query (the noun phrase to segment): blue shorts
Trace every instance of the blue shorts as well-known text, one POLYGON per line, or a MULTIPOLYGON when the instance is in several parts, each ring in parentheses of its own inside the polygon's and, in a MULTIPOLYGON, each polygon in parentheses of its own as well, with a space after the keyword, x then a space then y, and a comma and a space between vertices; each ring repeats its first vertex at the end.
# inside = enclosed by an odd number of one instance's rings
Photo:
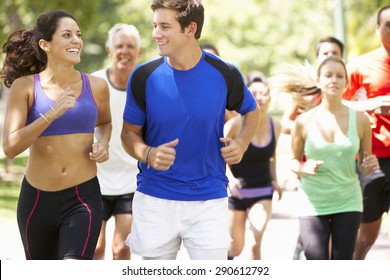
POLYGON ((24 248, 26 259, 43 260, 76 259, 82 259, 91 260, 93 256, 101 228, 102 218, 102 202, 99 183, 97 177, 95 177, 79 185, 59 191, 52 192, 39 190, 30 185, 25 178, 23 180, 17 208, 17 216, 20 233, 24 248))

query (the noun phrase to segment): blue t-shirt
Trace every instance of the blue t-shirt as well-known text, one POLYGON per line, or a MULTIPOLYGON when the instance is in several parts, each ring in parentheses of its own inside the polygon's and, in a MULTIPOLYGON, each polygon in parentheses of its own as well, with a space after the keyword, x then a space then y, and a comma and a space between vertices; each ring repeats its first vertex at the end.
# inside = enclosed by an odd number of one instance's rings
POLYGON ((241 74, 236 67, 211 54, 203 52, 202 58, 194 68, 184 71, 175 70, 168 63, 165 57, 159 58, 138 66, 132 73, 127 86, 127 98, 123 120, 134 125, 143 126, 143 136, 146 144, 154 147, 178 138, 179 142, 176 148, 176 158, 174 164, 166 171, 159 171, 152 168, 147 169, 146 164, 139 162, 140 172, 137 177, 138 181, 138 191, 158 198, 186 201, 197 201, 227 197, 226 187, 228 182, 225 173, 226 164, 220 152, 223 144, 219 140, 223 135, 225 108, 244 114, 256 108, 256 101, 246 86, 241 74))

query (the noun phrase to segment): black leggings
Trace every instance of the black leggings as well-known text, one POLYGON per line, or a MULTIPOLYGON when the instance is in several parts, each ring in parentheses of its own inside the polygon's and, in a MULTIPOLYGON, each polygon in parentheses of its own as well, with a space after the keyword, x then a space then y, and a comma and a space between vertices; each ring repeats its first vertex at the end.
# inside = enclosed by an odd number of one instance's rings
POLYGON ((102 219, 102 201, 98 179, 96 177, 79 185, 59 191, 51 192, 38 190, 29 184, 25 178, 22 183, 20 195, 17 210, 17 214, 19 229, 24 247, 26 259, 47 260, 70 259, 92 259, 97 242, 101 227, 102 219))
POLYGON ((302 240, 306 258, 308 260, 329 260, 329 242, 331 237, 331 260, 352 260, 356 238, 360 223, 361 216, 361 212, 348 212, 346 213, 342 213, 320 216, 307 216, 299 218, 300 224, 300 233, 302 240))

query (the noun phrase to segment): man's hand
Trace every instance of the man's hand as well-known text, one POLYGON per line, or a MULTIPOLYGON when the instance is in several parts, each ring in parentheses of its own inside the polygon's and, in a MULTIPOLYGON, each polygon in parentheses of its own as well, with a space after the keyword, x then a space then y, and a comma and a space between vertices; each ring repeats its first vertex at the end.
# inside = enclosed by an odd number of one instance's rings
POLYGON ((236 164, 240 162, 246 149, 244 147, 240 141, 229 138, 220 138, 220 140, 225 146, 221 149, 221 153, 227 164, 236 164))
POLYGON ((153 147, 151 151, 150 152, 148 159, 148 164, 155 169, 158 170, 164 171, 169 169, 173 164, 175 160, 176 153, 175 146, 179 143, 179 139, 176 138, 175 140, 165 143, 156 147, 153 147))

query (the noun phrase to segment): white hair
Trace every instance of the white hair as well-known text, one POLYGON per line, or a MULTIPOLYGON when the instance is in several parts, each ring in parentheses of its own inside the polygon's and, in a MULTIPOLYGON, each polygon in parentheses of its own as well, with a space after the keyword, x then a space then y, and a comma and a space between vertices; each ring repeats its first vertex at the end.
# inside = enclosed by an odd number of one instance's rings
POLYGON ((113 43, 114 37, 117 32, 124 31, 130 33, 130 35, 134 37, 136 41, 138 47, 141 47, 141 39, 140 34, 137 28, 133 25, 131 25, 123 23, 116 23, 108 32, 108 38, 106 42, 106 48, 109 49, 111 48, 113 43))

